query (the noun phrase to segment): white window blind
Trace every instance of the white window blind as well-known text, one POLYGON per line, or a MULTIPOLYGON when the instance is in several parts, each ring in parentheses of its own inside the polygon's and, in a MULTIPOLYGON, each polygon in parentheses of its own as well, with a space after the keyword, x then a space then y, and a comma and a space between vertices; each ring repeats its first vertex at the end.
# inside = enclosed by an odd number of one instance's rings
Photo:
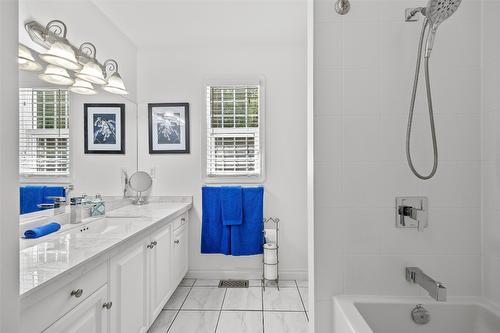
POLYGON ((207 177, 230 176, 260 176, 262 167, 260 132, 260 86, 207 86, 207 158, 206 165, 207 177))
POLYGON ((69 110, 68 91, 63 89, 44 89, 21 88, 19 94, 20 105, 19 110, 19 170, 21 175, 30 176, 61 176, 69 175, 70 158, 69 135, 69 110))

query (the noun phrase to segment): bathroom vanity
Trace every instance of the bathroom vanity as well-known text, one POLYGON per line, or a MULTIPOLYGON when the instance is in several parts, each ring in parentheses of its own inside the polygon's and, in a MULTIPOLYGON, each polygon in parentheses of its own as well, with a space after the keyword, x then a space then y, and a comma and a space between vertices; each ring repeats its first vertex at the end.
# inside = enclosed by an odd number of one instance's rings
POLYGON ((73 333, 133 333, 146 332, 162 309, 188 270, 188 212, 192 205, 192 198, 171 202, 155 202, 142 206, 129 205, 109 212, 104 218, 88 219, 77 225, 65 225, 59 232, 42 238, 20 251, 21 315, 21 333, 48 332, 73 333))

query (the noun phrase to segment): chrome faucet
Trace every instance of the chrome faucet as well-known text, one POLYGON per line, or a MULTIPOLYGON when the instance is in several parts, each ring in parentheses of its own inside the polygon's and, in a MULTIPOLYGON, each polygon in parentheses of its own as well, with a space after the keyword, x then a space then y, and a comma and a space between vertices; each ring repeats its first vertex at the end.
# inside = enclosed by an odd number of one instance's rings
POLYGON ((416 267, 406 267, 406 279, 408 282, 415 283, 419 285, 427 291, 431 297, 440 302, 445 302, 447 299, 447 289, 442 283, 435 280, 430 277, 423 272, 420 268, 416 267))
POLYGON ((76 224, 81 223, 82 219, 82 208, 84 203, 85 197, 86 196, 81 196, 79 197, 72 197, 70 200, 70 224, 76 224))

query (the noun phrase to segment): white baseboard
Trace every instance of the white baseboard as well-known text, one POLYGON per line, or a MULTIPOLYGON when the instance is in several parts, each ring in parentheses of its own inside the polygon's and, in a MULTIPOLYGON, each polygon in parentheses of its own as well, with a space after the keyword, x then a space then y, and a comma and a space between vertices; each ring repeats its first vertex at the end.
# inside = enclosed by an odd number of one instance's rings
MULTIPOLYGON (((189 270, 185 278, 208 279, 262 279, 262 271, 250 270, 243 270, 240 269, 236 270, 189 270)), ((307 270, 279 270, 279 276, 281 280, 299 280, 304 281, 308 279, 308 274, 307 270)))

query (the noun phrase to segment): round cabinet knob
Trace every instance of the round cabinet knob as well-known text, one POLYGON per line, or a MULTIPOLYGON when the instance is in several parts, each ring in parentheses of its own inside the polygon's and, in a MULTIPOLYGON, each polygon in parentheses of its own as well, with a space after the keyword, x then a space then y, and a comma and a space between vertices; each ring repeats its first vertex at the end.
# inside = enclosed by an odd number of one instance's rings
POLYGON ((77 298, 81 297, 83 293, 83 289, 78 289, 71 291, 71 296, 73 296, 77 298))
POLYGON ((183 217, 182 219, 181 217, 181 221, 184 222, 187 220, 183 217))
POLYGON ((179 244, 180 242, 180 240, 175 240, 174 242, 175 244, 179 244))
POLYGON ((108 310, 111 309, 113 303, 111 302, 107 302, 105 303, 104 303, 102 307, 108 310))

